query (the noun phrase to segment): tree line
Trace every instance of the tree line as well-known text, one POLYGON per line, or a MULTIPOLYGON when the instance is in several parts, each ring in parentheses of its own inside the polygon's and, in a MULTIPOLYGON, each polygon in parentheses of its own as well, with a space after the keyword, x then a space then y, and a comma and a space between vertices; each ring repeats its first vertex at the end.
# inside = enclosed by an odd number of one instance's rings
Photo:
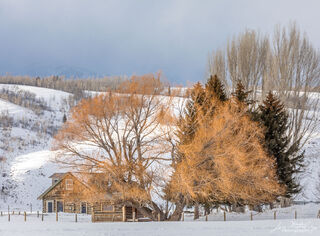
POLYGON ((42 115, 45 110, 49 111, 51 110, 50 108, 44 100, 40 98, 36 98, 36 94, 28 91, 20 90, 14 90, 14 91, 7 89, 3 88, 0 92, 0 98, 4 100, 8 101, 19 106, 21 106, 30 109, 36 113, 34 114, 41 115, 42 115))
POLYGON ((82 98, 84 96, 84 92, 88 90, 91 91, 105 91, 114 90, 118 88, 119 84, 127 79, 125 76, 114 76, 99 78, 65 78, 62 76, 51 76, 40 78, 41 77, 19 76, 5 75, 0 77, 0 83, 7 84, 27 85, 47 88, 60 90, 71 93, 78 97, 82 98))
POLYGON ((159 90, 164 87, 158 77, 135 76, 120 85, 119 90, 83 100, 73 108, 71 115, 55 138, 53 150, 58 150, 56 161, 81 173, 85 176, 91 173, 102 173, 96 181, 100 183, 108 183, 107 186, 93 185, 92 196, 86 196, 94 202, 98 200, 99 193, 107 191, 114 193, 113 202, 134 207, 153 220, 157 220, 159 215, 162 220, 179 220, 185 206, 202 206, 209 212, 213 207, 224 206, 244 206, 255 207, 274 203, 281 197, 290 197, 301 190, 295 175, 303 169, 303 154, 288 132, 289 117, 286 108, 274 93, 270 91, 265 99, 258 107, 250 97, 251 92, 246 90, 241 81, 238 81, 236 88, 229 96, 218 76, 211 76, 203 88, 199 82, 192 88, 188 99, 159 95, 159 90), (177 113, 173 108, 180 100, 185 101, 184 109, 177 113))
POLYGON ((293 23, 286 27, 276 26, 272 35, 267 34, 263 34, 255 30, 247 30, 229 40, 226 46, 212 52, 208 58, 208 75, 217 74, 224 84, 230 91, 236 87, 238 81, 241 81, 245 89, 252 90, 250 97, 254 100, 262 101, 269 91, 274 91, 281 100, 290 111, 289 115, 290 119, 288 130, 295 141, 303 139, 300 145, 303 145, 311 134, 310 130, 314 130, 317 125, 320 97, 318 93, 313 92, 320 92, 320 53, 312 44, 305 33, 301 32, 296 24, 293 23))

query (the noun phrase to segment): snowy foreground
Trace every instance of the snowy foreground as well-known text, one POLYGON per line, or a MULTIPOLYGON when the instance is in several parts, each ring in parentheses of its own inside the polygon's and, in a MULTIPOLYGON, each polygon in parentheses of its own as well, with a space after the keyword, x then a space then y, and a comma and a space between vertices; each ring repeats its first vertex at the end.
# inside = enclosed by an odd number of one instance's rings
POLYGON ((66 235, 71 236, 82 236, 86 235, 95 236, 120 236, 124 235, 139 236, 176 236, 181 235, 186 236, 193 235, 210 236, 221 235, 225 236, 232 235, 242 236, 271 235, 277 235, 281 236, 290 235, 320 235, 320 220, 316 219, 280 220, 236 221, 219 222, 215 221, 177 222, 156 222, 134 223, 130 222, 124 223, 120 222, 116 223, 99 223, 81 222, 55 222, 54 217, 46 218, 43 223, 40 218, 35 217, 27 219, 27 223, 23 221, 23 216, 19 216, 13 217, 9 223, 6 216, 0 217, 0 236, 18 236, 22 235, 27 236, 43 235, 50 236, 66 235))
POLYGON ((185 222, 125 222, 117 222, 91 223, 91 219, 90 215, 81 214, 77 215, 77 222, 75 222, 75 214, 59 213, 57 223, 55 214, 45 214, 42 222, 41 215, 38 218, 36 213, 27 213, 27 218, 25 223, 23 214, 19 215, 15 212, 10 218, 9 223, 7 212, 3 211, 4 216, 0 216, 0 236, 39 236, 37 235, 54 236, 64 235, 71 236, 120 236, 124 235, 137 236, 177 236, 181 235, 186 236, 192 235, 203 236, 217 236, 221 235, 225 236, 234 235, 238 236, 275 235, 283 236, 288 235, 310 235, 315 236, 320 235, 320 219, 316 219, 320 206, 317 204, 310 204, 306 205, 294 206, 286 208, 279 208, 265 211, 261 213, 255 212, 237 213, 227 213, 226 222, 223 221, 223 212, 212 212, 206 221, 203 215, 198 221, 193 221, 193 214, 185 214, 185 222), (276 220, 274 220, 274 212, 276 212, 276 220), (249 220, 252 213, 253 221, 249 220), (295 211, 297 215, 297 219, 295 219, 295 211))

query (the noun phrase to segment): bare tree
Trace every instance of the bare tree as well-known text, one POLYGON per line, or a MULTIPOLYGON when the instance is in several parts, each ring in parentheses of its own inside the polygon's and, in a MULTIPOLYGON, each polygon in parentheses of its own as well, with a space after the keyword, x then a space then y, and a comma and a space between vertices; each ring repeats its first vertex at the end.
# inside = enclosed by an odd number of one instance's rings
POLYGON ((268 38, 255 31, 247 30, 242 34, 228 43, 227 50, 228 66, 230 75, 230 79, 232 83, 232 87, 240 80, 247 90, 248 89, 253 90, 253 99, 256 99, 257 95, 257 91, 258 87, 263 80, 263 76, 265 72, 267 63, 266 62, 268 57, 269 43, 268 38))
POLYGON ((104 173, 105 182, 111 182, 113 191, 118 193, 113 200, 137 208, 145 215, 156 221, 159 213, 163 221, 166 217, 165 209, 154 200, 161 192, 159 188, 164 180, 166 163, 170 164, 172 158, 166 142, 167 130, 162 124, 170 106, 170 98, 158 95, 163 88, 159 78, 151 76, 143 76, 141 77, 132 77, 130 81, 123 83, 118 93, 108 93, 82 101, 73 110, 71 117, 66 123, 55 139, 55 149, 58 150, 57 161, 85 173, 91 172, 104 173))
POLYGON ((315 88, 319 85, 320 77, 320 54, 312 45, 305 34, 303 37, 295 24, 291 24, 288 30, 285 28, 276 27, 274 35, 273 44, 272 56, 269 74, 270 78, 273 83, 271 89, 277 91, 280 98, 290 110, 290 132, 295 142, 300 140, 304 143, 312 133, 317 123, 317 113, 319 106, 320 97, 318 93, 313 93, 315 88))
POLYGON ((300 143, 301 148, 312 134, 317 124, 317 114, 319 107, 320 96, 316 93, 312 93, 319 87, 320 81, 320 56, 319 51, 314 48, 306 35, 301 34, 296 24, 292 24, 287 27, 276 26, 271 42, 269 36, 262 36, 257 31, 247 30, 238 36, 232 39, 224 50, 218 50, 212 54, 208 61, 208 73, 219 73, 225 82, 229 84, 233 89, 239 79, 247 90, 252 90, 252 99, 262 101, 268 91, 272 90, 278 93, 280 98, 285 104, 288 109, 290 116, 290 133, 293 137, 293 142, 300 143), (220 71, 226 71, 222 74, 220 71))
POLYGON ((224 51, 220 50, 216 50, 218 51, 214 51, 208 56, 207 73, 207 78, 210 78, 211 75, 217 75, 227 88, 228 85, 227 70, 226 60, 224 51))

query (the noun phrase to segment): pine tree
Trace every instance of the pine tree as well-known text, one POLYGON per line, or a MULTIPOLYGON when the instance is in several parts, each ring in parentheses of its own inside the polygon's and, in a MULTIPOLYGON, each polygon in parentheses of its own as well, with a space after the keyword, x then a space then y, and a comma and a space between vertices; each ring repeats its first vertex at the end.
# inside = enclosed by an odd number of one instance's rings
POLYGON ((237 100, 238 101, 243 103, 247 105, 250 105, 254 103, 254 101, 248 98, 250 93, 253 91, 246 91, 245 88, 240 80, 238 80, 235 91, 232 94, 232 96, 236 98, 237 100))
POLYGON ((179 144, 186 144, 192 140, 194 136, 197 126, 197 120, 202 106, 205 99, 205 93, 203 88, 201 84, 198 82, 193 88, 191 92, 191 96, 186 105, 186 107, 184 111, 184 116, 180 118, 178 125, 178 129, 177 134, 179 140, 179 144))
MULTIPOLYGON (((171 167, 175 168, 179 162, 180 163, 185 156, 179 151, 180 145, 185 145, 191 143, 195 135, 197 128, 198 124, 198 120, 203 104, 205 100, 205 92, 202 85, 198 81, 191 90, 190 97, 186 104, 183 114, 179 119, 177 126, 178 127, 176 132, 177 138, 177 151, 175 157, 175 162, 174 160, 171 167)), ((175 197, 174 197, 177 193, 170 192, 171 186, 170 181, 165 188, 165 192, 167 200, 175 201, 175 197)), ((176 174, 173 172, 173 176, 176 174)))
POLYGON ((63 118, 63 122, 64 124, 67 120, 66 114, 64 114, 63 118))
POLYGON ((223 83, 220 80, 216 75, 212 76, 212 74, 205 85, 205 92, 206 96, 205 101, 202 107, 202 108, 204 115, 210 115, 207 117, 213 117, 215 108, 220 102, 224 102, 228 100, 223 83))
POLYGON ((207 93, 207 99, 210 100, 214 97, 222 102, 227 100, 227 97, 223 83, 220 80, 217 75, 212 76, 212 74, 205 85, 206 95, 207 93))
POLYGON ((292 143, 290 138, 287 133, 288 129, 288 121, 289 123, 288 115, 283 104, 270 91, 266 98, 257 110, 258 120, 265 128, 265 134, 264 141, 266 150, 268 154, 276 159, 277 169, 277 175, 280 183, 286 186, 286 197, 290 197, 300 191, 300 187, 295 175, 302 171, 304 154, 300 152, 298 143, 292 143))

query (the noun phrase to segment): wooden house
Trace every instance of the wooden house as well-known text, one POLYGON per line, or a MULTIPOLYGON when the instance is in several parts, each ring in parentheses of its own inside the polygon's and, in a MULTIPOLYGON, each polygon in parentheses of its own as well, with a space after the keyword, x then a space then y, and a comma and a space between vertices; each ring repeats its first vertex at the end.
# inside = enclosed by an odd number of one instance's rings
MULTIPOLYGON (((38 198, 38 200, 42 200, 43 213, 47 213, 60 212, 73 213, 92 214, 92 221, 129 221, 143 219, 144 217, 138 210, 130 206, 119 205, 113 202, 113 193, 106 191, 100 192, 95 188, 92 187, 93 184, 99 184, 93 181, 97 174, 88 174, 89 177, 85 178, 78 173, 68 172, 66 173, 56 173, 50 176, 52 180, 52 185, 43 193, 38 198), (91 200, 94 199, 94 202, 91 200)), ((108 184, 102 183, 106 185, 108 184)))

